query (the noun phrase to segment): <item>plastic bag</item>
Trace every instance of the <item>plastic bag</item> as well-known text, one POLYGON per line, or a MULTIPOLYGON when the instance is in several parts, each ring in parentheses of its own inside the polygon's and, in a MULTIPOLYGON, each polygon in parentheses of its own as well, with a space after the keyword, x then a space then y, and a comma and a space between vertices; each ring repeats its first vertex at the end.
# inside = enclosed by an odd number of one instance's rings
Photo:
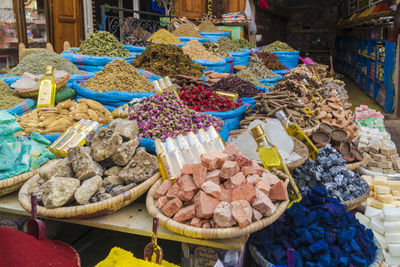
POLYGON ((242 52, 228 52, 233 58, 233 62, 234 66, 238 65, 242 65, 247 67, 249 63, 249 49, 242 49, 241 48, 242 52))
POLYGON ((209 42, 216 43, 220 38, 225 37, 229 38, 230 34, 229 32, 225 31, 223 32, 199 32, 204 38, 208 39, 209 42))
POLYGON ((104 56, 100 57, 94 56, 90 56, 79 54, 72 53, 71 51, 75 51, 79 49, 80 48, 71 48, 66 51, 62 52, 60 55, 67 59, 76 65, 80 65, 87 66, 85 65, 96 66, 104 66, 108 63, 113 61, 116 59, 123 59, 127 61, 129 63, 131 63, 135 57, 133 54, 129 57, 125 58, 117 57, 112 57, 104 56))
POLYGON ((224 73, 234 73, 234 61, 233 57, 223 57, 222 56, 223 60, 224 58, 227 64, 226 63, 225 68, 223 72, 224 73))
POLYGON ((209 41, 208 40, 207 38, 189 37, 178 37, 178 39, 184 43, 185 44, 186 44, 190 41, 192 40, 196 40, 200 42, 200 43, 204 43, 209 41))
POLYGON ((299 55, 299 51, 271 51, 271 53, 277 54, 279 62, 281 63, 285 66, 290 69, 297 67, 298 63, 299 55))
POLYGON ((194 60, 194 62, 201 65, 206 67, 207 68, 203 71, 213 71, 221 73, 224 73, 227 68, 228 64, 223 57, 222 59, 221 57, 222 61, 213 62, 205 60, 194 60))
POLYGON ((241 118, 242 120, 243 115, 247 108, 247 104, 242 106, 234 110, 227 111, 223 112, 204 112, 207 114, 217 117, 221 119, 227 124, 224 124, 228 127, 228 131, 239 129, 239 125, 241 118))

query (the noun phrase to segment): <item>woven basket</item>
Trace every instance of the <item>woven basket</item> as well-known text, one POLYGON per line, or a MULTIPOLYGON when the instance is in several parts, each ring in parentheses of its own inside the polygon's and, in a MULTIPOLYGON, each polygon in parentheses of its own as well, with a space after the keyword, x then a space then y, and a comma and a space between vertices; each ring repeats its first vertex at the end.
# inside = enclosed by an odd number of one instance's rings
MULTIPOLYGON (((133 188, 119 195, 103 201, 82 205, 49 209, 38 205, 37 210, 37 215, 43 217, 62 219, 73 219, 92 218, 102 216, 113 213, 118 210, 128 205, 145 193, 157 180, 161 175, 157 173, 152 177, 133 188)), ((18 196, 20 204, 26 211, 30 212, 31 206, 30 196, 28 193, 29 189, 41 178, 39 176, 35 176, 24 184, 19 192, 18 196)))
MULTIPOLYGON (((15 90, 15 93, 23 97, 34 97, 38 96, 39 90, 39 88, 34 88, 36 89, 22 90, 15 90)), ((57 92, 63 89, 66 85, 70 77, 70 74, 68 73, 65 78, 56 83, 56 90, 57 92)))
POLYGON ((3 196, 18 190, 23 184, 26 181, 39 172, 37 171, 39 170, 34 170, 32 171, 23 173, 19 175, 5 179, 0 181, 0 196, 3 196))
POLYGON ((315 125, 314 127, 303 129, 303 131, 308 137, 312 136, 312 134, 318 130, 319 130, 320 126, 320 124, 315 125))
MULTIPOLYGON (((251 223, 250 225, 244 228, 237 227, 223 228, 204 228, 196 227, 189 225, 177 222, 171 218, 167 217, 155 206, 154 195, 155 192, 161 184, 163 180, 159 179, 151 188, 148 193, 146 199, 146 206, 148 211, 151 216, 159 218, 159 223, 168 229, 174 232, 190 237, 194 238, 211 239, 232 238, 247 235, 251 233, 259 230, 271 224, 279 218, 285 211, 289 203, 289 200, 281 202, 277 207, 276 212, 272 216, 264 218, 259 221, 251 223)), ((288 179, 286 179, 286 186, 288 183, 288 179)))
POLYGON ((300 159, 290 163, 286 164, 289 170, 292 170, 304 164, 304 163, 307 159, 309 155, 309 151, 306 145, 299 140, 295 138, 292 137, 292 139, 294 143, 294 147, 293 151, 301 157, 300 159))
MULTIPOLYGON (((275 265, 271 263, 267 260, 264 257, 260 252, 254 245, 250 244, 249 245, 249 249, 253 259, 260 267, 275 267, 275 265)), ((382 248, 377 240, 374 238, 375 243, 377 247, 377 250, 375 256, 375 261, 370 264, 369 267, 381 267, 382 264, 384 260, 384 254, 382 248)))
POLYGON ((346 166, 348 169, 353 171, 354 170, 358 168, 363 165, 363 164, 366 159, 365 158, 361 161, 355 162, 347 164, 346 165, 346 166))
MULTIPOLYGON (((356 208, 365 201, 368 197, 370 193, 370 189, 368 185, 366 192, 359 197, 348 201, 344 201, 340 203, 346 206, 347 206, 347 211, 350 211, 356 208)), ((364 179, 363 181, 365 182, 364 179)))

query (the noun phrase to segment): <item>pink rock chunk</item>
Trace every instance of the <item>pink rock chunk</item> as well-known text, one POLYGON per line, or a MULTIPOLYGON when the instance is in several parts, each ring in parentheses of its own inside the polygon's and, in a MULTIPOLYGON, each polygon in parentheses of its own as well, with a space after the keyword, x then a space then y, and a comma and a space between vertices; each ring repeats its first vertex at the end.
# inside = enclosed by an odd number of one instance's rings
POLYGON ((176 183, 174 183, 168 190, 166 196, 168 199, 169 200, 177 197, 177 195, 180 189, 180 186, 176 183))
POLYGON ((257 173, 253 166, 245 166, 241 168, 241 172, 247 177, 247 176, 257 174, 257 173))
POLYGON ((217 207, 220 202, 215 198, 200 190, 198 194, 198 195, 195 196, 196 212, 197 217, 205 219, 212 217, 215 209, 217 207))
POLYGON ((196 211, 195 204, 192 204, 192 205, 185 207, 181 209, 177 212, 173 218, 174 220, 178 222, 182 222, 187 221, 195 217, 196 211))
POLYGON ((216 198, 220 198, 219 197, 221 193, 221 189, 220 186, 211 181, 206 181, 201 185, 201 189, 208 194, 216 198))
POLYGON ((261 220, 263 216, 260 212, 253 208, 253 218, 252 216, 253 221, 257 221, 261 220))
POLYGON ((246 177, 248 182, 254 185, 258 184, 256 183, 258 182, 262 180, 262 179, 259 175, 255 174, 251 175, 250 175, 246 177))
POLYGON ((164 180, 161 184, 156 191, 154 195, 154 198, 157 199, 165 195, 167 192, 169 188, 172 184, 171 181, 167 180, 164 180))
POLYGON ((190 223, 191 226, 197 227, 201 227, 202 225, 202 220, 200 218, 196 217, 192 218, 192 219, 190 223))
POLYGON ((231 199, 232 203, 234 201, 242 200, 246 200, 240 187, 238 187, 234 189, 233 188, 232 193, 231 199))
POLYGON ((230 144, 224 149, 223 153, 227 154, 229 160, 235 160, 238 155, 240 155, 240 149, 234 144, 230 144))
POLYGON ((272 186, 278 182, 281 181, 276 175, 268 172, 264 172, 262 176, 261 177, 262 179, 266 179, 270 185, 271 186, 272 186))
POLYGON ((214 221, 218 227, 224 228, 233 226, 236 222, 232 215, 232 206, 227 202, 221 202, 217 207, 214 212, 214 221))
POLYGON ((177 197, 182 201, 189 201, 193 199, 194 195, 194 191, 182 191, 182 189, 178 192, 177 197))
POLYGON ((228 179, 239 172, 241 170, 236 162, 237 161, 230 161, 228 160, 227 162, 226 160, 221 169, 220 176, 221 177, 225 179, 228 179))
POLYGON ((232 197, 232 192, 229 190, 225 189, 223 185, 220 185, 221 190, 221 194, 220 195, 217 199, 222 202, 222 201, 227 202, 229 202, 230 204, 232 197))
POLYGON ((158 209, 162 209, 162 208, 168 201, 167 197, 165 196, 161 197, 157 200, 157 201, 155 205, 158 209))
POLYGON ((193 172, 193 177, 194 183, 198 189, 199 188, 200 188, 202 184, 203 184, 206 179, 207 168, 203 166, 200 164, 195 164, 192 166, 193 172))
POLYGON ((214 152, 207 152, 209 153, 205 153, 200 156, 201 162, 202 165, 206 167, 209 171, 217 169, 217 160, 216 156, 214 152))
POLYGON ((203 222, 202 227, 203 228, 211 228, 211 226, 209 222, 207 221, 208 222, 203 222))
POLYGON ((196 190, 197 188, 193 180, 193 177, 189 175, 182 175, 177 181, 178 184, 180 185, 181 189, 182 190, 186 192, 196 190))
POLYGON ((224 153, 217 151, 213 152, 212 152, 216 157, 217 164, 217 168, 220 169, 221 169, 225 162, 226 161, 228 160, 228 156, 224 153))
POLYGON ((276 208, 272 202, 268 197, 268 196, 261 191, 257 189, 256 190, 256 195, 255 199, 252 204, 252 207, 258 211, 265 216, 270 216, 275 213, 276 208))
POLYGON ((182 168, 181 170, 183 175, 192 175, 193 173, 193 171, 192 166, 195 164, 185 164, 182 168))
POLYGON ((262 180, 258 182, 257 182, 255 187, 262 192, 267 195, 268 195, 271 188, 271 187, 267 181, 266 180, 262 180))
POLYGON ((177 198, 175 198, 170 200, 163 206, 162 210, 163 214, 168 217, 172 217, 173 216, 178 212, 182 205, 182 201, 177 198))
POLYGON ((234 218, 240 227, 243 228, 251 224, 252 220, 252 208, 250 204, 247 201, 243 200, 237 200, 239 201, 234 201, 231 203, 232 207, 232 214, 234 218))
POLYGON ((243 167, 246 166, 252 166, 252 162, 251 160, 247 158, 242 155, 240 155, 236 157, 236 161, 241 169, 243 167))
POLYGON ((252 204, 255 198, 255 190, 254 186, 250 183, 246 183, 242 185, 241 184, 240 188, 245 199, 247 201, 251 204, 252 204))
POLYGON ((269 195, 268 195, 271 200, 276 200, 281 201, 288 200, 288 195, 286 187, 286 184, 281 180, 272 186, 269 192, 269 195))
POLYGON ((219 174, 220 176, 220 170, 214 170, 210 172, 207 172, 206 179, 206 181, 211 181, 218 185, 220 184, 220 179, 219 174))
POLYGON ((228 190, 233 191, 233 189, 237 187, 238 186, 233 185, 230 179, 226 181, 223 183, 224 188, 228 190))
POLYGON ((237 174, 233 175, 230 179, 231 183, 234 185, 239 186, 243 184, 245 181, 246 183, 246 179, 242 172, 238 172, 237 174))

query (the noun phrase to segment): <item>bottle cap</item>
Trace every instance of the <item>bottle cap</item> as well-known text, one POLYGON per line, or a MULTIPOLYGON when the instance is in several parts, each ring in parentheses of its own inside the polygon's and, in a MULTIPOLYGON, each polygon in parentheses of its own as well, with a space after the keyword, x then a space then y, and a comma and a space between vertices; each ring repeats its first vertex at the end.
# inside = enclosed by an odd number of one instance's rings
POLYGON ((284 111, 282 110, 279 111, 275 114, 276 118, 282 122, 286 121, 287 119, 287 117, 284 111))
POLYGON ((53 66, 48 65, 50 66, 46 66, 45 70, 45 74, 48 75, 52 75, 54 70, 53 66))
POLYGON ((258 138, 262 136, 264 136, 265 133, 264 132, 263 128, 259 125, 254 127, 250 130, 252 135, 252 136, 257 139, 258 138))

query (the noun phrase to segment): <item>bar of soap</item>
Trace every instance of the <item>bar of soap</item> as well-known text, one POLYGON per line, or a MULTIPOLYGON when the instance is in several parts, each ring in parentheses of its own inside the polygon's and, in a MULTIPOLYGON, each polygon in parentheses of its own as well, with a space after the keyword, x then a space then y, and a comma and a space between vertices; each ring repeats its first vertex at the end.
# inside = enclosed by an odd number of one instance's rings
POLYGON ((393 204, 394 200, 392 195, 378 195, 377 200, 382 202, 386 204, 393 204))
POLYGON ((374 235, 374 236, 378 241, 380 245, 381 245, 384 250, 387 249, 387 243, 385 237, 379 233, 375 231, 373 231, 374 235))
POLYGON ((400 208, 388 208, 383 210, 384 220, 388 222, 391 222, 400 221, 400 208))
POLYGON ((371 206, 378 209, 383 209, 384 207, 384 203, 381 202, 375 199, 372 199, 370 205, 371 206))
POLYGON ((391 255, 392 256, 396 257, 400 257, 400 244, 388 244, 389 251, 391 255))
POLYGON ((387 182, 387 177, 385 176, 378 176, 378 175, 374 177, 373 184, 375 185, 379 185, 386 186, 387 182))
POLYGON ((361 213, 357 212, 355 216, 359 221, 362 224, 366 227, 369 228, 370 220, 368 217, 361 213))
MULTIPOLYGON (((386 222, 386 221, 383 223, 384 227, 384 232, 387 233, 400 233, 400 222, 386 222)), ((372 223, 372 218, 371 221, 372 223)))
POLYGON ((396 257, 389 254, 386 254, 385 257, 385 262, 391 266, 393 265, 394 266, 398 266, 400 262, 400 257, 396 257))
POLYGON ((400 191, 396 190, 391 190, 391 194, 394 196, 400 196, 400 191))
POLYGON ((371 218, 383 212, 381 211, 383 210, 380 210, 370 206, 367 206, 364 214, 366 217, 371 218))
POLYGON ((370 224, 370 228, 375 231, 383 235, 385 233, 385 229, 384 224, 378 217, 375 216, 371 218, 370 224))
POLYGON ((392 180, 387 180, 387 186, 390 187, 391 191, 392 190, 400 191, 400 181, 392 180))
POLYGON ((390 187, 386 186, 378 185, 374 185, 374 191, 379 195, 386 195, 390 194, 390 187))
POLYGON ((385 233, 385 238, 387 243, 389 244, 391 243, 396 244, 400 244, 400 233, 385 233))

